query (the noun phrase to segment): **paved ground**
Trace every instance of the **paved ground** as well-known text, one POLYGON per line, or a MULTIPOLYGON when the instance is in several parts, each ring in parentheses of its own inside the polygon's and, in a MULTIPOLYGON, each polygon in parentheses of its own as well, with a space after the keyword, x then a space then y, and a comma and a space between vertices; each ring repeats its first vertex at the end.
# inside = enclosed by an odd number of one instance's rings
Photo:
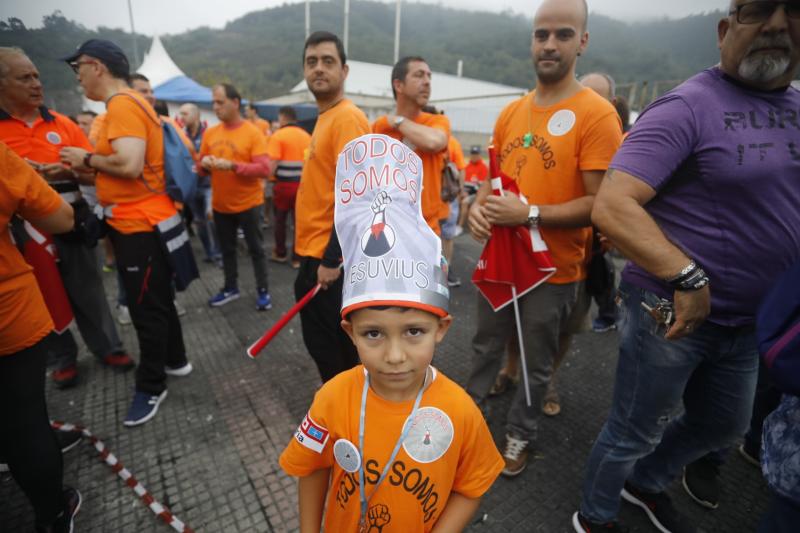
MULTIPOLYGON (((83 348, 80 360, 80 384, 66 392, 47 387, 52 418, 83 424, 95 433, 154 496, 198 532, 285 532, 298 530, 295 481, 281 473, 276 460, 305 412, 319 383, 315 367, 303 346, 297 318, 289 324, 257 362, 247 359, 244 350, 291 305, 294 273, 289 266, 270 264, 271 293, 276 307, 265 314, 255 311, 252 269, 245 254, 240 254, 242 298, 221 309, 209 309, 205 302, 221 285, 221 270, 203 263, 202 278, 178 297, 189 313, 182 320, 187 348, 196 371, 186 378, 170 378, 169 394, 154 421, 130 430, 121 425, 133 388, 133 373, 118 374, 99 366, 83 348)), ((609 407, 617 345, 617 333, 577 335, 561 376, 562 415, 542 422, 537 458, 516 480, 499 479, 485 498, 479 517, 486 517, 469 529, 474 533, 511 531, 557 533, 571 531, 569 520, 577 506, 585 459, 609 407)), ((90 446, 80 446, 65 455, 64 482, 80 489, 85 500, 76 523, 76 532, 166 532, 172 529, 158 521, 96 455, 90 446)), ((759 473, 733 453, 722 471, 724 491, 719 510, 707 512, 691 502, 677 482, 670 490, 678 507, 689 513, 706 532, 752 532, 765 506, 766 490, 759 473)), ((475 290, 468 284, 452 292, 455 323, 433 363, 461 384, 469 371, 475 290)), ((32 531, 31 509, 10 476, 0 473, 0 533, 32 531)), ((466 278, 481 250, 464 235, 457 242, 456 269, 466 278)), ((636 532, 655 531, 639 512, 625 505, 620 516, 636 532)), ((496 398, 491 406, 495 416, 490 428, 498 439, 502 436, 502 421, 509 397, 496 398)), ((127 348, 135 355, 137 346, 133 328, 120 327, 127 348)), ((114 275, 105 275, 109 297, 116 294, 114 275)))

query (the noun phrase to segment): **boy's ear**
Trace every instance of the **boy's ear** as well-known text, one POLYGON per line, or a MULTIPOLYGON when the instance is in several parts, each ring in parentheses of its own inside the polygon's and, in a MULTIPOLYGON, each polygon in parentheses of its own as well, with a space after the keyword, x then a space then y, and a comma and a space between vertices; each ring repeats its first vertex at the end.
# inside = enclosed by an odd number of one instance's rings
POLYGON ((348 335, 355 344, 355 340, 353 334, 353 327, 352 322, 349 321, 345 319, 344 319, 340 322, 341 326, 348 335))
POLYGON ((439 343, 443 340, 447 332, 452 324, 453 318, 451 315, 446 315, 448 316, 439 318, 438 329, 436 333, 436 342, 439 343))

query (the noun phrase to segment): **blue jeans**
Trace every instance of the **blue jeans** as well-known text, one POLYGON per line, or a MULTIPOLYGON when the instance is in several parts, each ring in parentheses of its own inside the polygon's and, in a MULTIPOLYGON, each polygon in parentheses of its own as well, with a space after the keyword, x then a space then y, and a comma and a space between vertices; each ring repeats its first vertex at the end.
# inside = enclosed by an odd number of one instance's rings
POLYGON ((211 195, 211 187, 197 187, 195 196, 189 204, 191 210, 198 230, 198 234, 205 252, 206 259, 211 260, 219 258, 221 254, 216 238, 216 232, 213 221, 208 219, 207 213, 210 211, 211 195))
POLYGON ((677 341, 663 339, 664 331, 642 307, 642 301, 653 307, 659 299, 653 294, 623 281, 619 290, 622 303, 618 309, 617 324, 621 334, 619 358, 611 410, 589 456, 580 513, 592 521, 605 522, 615 520, 619 509, 621 491, 626 481, 642 490, 655 493, 663 491, 685 466, 710 451, 728 446, 748 430, 758 370, 758 357, 754 327, 731 328, 706 322, 690 335, 677 341))

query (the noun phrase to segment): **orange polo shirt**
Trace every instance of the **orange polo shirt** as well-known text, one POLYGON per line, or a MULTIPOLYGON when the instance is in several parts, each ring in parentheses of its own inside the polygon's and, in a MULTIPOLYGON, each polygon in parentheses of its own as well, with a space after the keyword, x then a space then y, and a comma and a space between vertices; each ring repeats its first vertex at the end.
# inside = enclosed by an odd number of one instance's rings
POLYGON ((268 148, 268 155, 276 163, 275 178, 281 182, 299 182, 306 153, 311 143, 311 136, 302 128, 293 124, 289 124, 275 131, 269 139, 268 148))
POLYGON ((362 135, 370 133, 369 124, 365 114, 348 99, 343 99, 337 104, 319 115, 306 156, 296 202, 296 227, 295 248, 298 255, 321 259, 329 242, 334 223, 335 187, 336 164, 339 154, 347 143, 362 135))
MULTIPOLYGON (((267 155, 267 141, 263 134, 249 121, 243 121, 235 126, 229 127, 222 123, 208 128, 204 134, 199 155, 199 160, 208 155, 229 160, 238 163, 251 163, 254 157, 267 155)), ((263 179, 268 176, 258 177, 242 176, 233 171, 211 169, 212 207, 217 212, 230 214, 239 213, 263 204, 263 179)))
MULTIPOLYGON (((440 234, 439 221, 447 218, 449 214, 449 207, 441 198, 441 175, 444 168, 447 151, 447 146, 442 151, 435 153, 418 150, 404 139, 401 133, 390 125, 386 116, 382 116, 375 121, 372 126, 372 133, 387 135, 406 143, 418 154, 423 163, 423 177, 422 210, 423 216, 430 227, 438 234, 440 234)), ((419 124, 444 131, 450 138, 450 126, 449 119, 445 116, 422 112, 413 121, 419 124)))
POLYGON ((34 220, 46 217, 56 212, 62 203, 60 197, 27 163, 4 144, 0 142, 0 356, 9 355, 34 345, 47 335, 53 328, 53 323, 32 271, 32 267, 26 263, 16 246, 12 242, 8 227, 11 217, 16 213, 27 219, 34 220))

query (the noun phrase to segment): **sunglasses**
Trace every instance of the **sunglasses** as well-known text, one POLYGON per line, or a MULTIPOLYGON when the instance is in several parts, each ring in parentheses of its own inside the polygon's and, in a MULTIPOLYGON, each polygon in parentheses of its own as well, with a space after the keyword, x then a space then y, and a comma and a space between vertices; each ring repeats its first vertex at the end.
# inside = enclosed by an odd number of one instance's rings
POLYGON ((69 63, 70 68, 71 67, 75 74, 78 74, 79 70, 82 65, 89 64, 94 64, 97 62, 95 61, 74 61, 69 63))
POLYGON ((788 17, 794 19, 800 19, 800 2, 796 1, 755 1, 744 4, 741 4, 729 12, 729 16, 735 14, 739 24, 755 24, 765 22, 771 18, 778 7, 782 5, 788 17))

